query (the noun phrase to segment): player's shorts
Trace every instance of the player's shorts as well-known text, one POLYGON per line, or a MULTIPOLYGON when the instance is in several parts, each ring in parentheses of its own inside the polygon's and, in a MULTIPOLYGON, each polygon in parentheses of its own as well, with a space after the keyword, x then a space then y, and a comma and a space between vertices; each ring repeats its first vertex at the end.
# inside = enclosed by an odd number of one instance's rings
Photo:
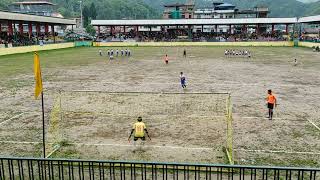
POLYGON ((273 109, 274 108, 274 104, 270 103, 267 104, 269 105, 267 105, 269 109, 273 109))
POLYGON ((166 59, 165 63, 168 64, 168 61, 166 59))
POLYGON ((141 137, 134 137, 134 141, 137 141, 138 139, 142 139, 140 140, 145 141, 146 140, 145 136, 141 137))

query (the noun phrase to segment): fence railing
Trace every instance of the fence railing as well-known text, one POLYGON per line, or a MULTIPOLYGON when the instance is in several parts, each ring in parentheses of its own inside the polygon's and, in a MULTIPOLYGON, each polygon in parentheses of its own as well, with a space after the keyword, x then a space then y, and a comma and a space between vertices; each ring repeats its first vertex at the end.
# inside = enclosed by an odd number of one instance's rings
POLYGON ((37 179, 42 180, 65 179, 87 180, 96 179, 123 180, 127 179, 132 180, 145 180, 168 179, 172 180, 185 179, 183 180, 191 179, 198 180, 202 179, 211 180, 264 180, 270 179, 275 180, 320 180, 320 169, 312 168, 273 167, 228 165, 208 164, 155 163, 153 162, 136 162, 114 161, 102 161, 80 160, 58 159, 17 158, 0 157, 0 180, 11 179, 37 179))

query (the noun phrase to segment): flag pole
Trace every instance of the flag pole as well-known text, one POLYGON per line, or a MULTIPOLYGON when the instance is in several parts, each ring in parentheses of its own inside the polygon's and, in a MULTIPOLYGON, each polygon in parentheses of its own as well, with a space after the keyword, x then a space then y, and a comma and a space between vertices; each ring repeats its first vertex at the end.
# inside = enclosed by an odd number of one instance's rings
POLYGON ((44 99, 43 90, 41 94, 42 104, 42 118, 43 132, 43 158, 46 158, 46 153, 45 138, 45 119, 44 115, 45 117, 44 110, 44 99))
POLYGON ((45 124, 44 99, 43 91, 42 78, 41 74, 40 61, 39 56, 37 52, 34 52, 34 66, 35 84, 35 99, 38 99, 38 97, 41 93, 42 111, 42 120, 43 130, 42 128, 43 134, 42 133, 43 138, 43 158, 46 158, 46 154, 45 139, 45 124))

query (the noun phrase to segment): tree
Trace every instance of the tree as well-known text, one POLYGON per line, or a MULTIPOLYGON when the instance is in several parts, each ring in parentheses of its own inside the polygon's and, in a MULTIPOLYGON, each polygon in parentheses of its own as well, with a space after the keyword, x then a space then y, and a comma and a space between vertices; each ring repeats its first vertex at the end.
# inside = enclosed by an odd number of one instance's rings
POLYGON ((96 32, 96 31, 92 25, 88 25, 86 28, 86 32, 92 36, 95 36, 96 32))
POLYGON ((94 3, 92 2, 90 6, 90 15, 91 19, 96 19, 97 15, 97 11, 94 3))
POLYGON ((82 12, 83 16, 83 21, 84 27, 87 27, 89 23, 90 13, 90 11, 88 7, 86 6, 85 5, 82 12))

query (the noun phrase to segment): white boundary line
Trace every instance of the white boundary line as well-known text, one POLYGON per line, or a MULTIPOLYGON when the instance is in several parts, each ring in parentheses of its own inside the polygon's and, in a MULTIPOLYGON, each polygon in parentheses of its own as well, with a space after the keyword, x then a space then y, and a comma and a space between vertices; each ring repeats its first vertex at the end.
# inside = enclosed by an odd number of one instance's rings
MULTIPOLYGON (((144 145, 144 147, 155 148, 163 148, 180 149, 197 150, 213 150, 213 148, 197 147, 191 148, 179 146, 159 146, 155 145, 155 146, 148 145, 144 145)), ((91 143, 93 144, 87 143, 80 143, 74 142, 76 143, 67 143, 71 145, 84 146, 106 146, 123 147, 133 147, 133 145, 131 144, 125 145, 127 144, 99 144, 91 143)), ((0 143, 17 144, 42 144, 42 142, 28 142, 10 141, 0 141, 0 143)), ((47 143, 50 144, 54 144, 52 143, 47 143)))
MULTIPOLYGON (((212 86, 265 86, 265 84, 253 83, 236 83, 230 82, 232 83, 210 83, 208 84, 204 83, 190 83, 194 86, 201 85, 205 84, 211 87, 212 86)), ((172 83, 156 83, 144 82, 136 84, 135 85, 156 85, 181 85, 175 81, 172 83)), ((309 86, 301 85, 292 84, 289 84, 285 85, 277 85, 277 87, 297 87, 301 86, 306 87, 317 87, 317 85, 307 85, 309 86)), ((129 82, 112 82, 108 81, 110 82, 103 82, 104 84, 121 85, 125 85, 127 86, 129 82)), ((99 81, 89 81, 87 82, 94 83, 102 83, 99 81)), ((65 81, 60 83, 69 83, 72 81, 68 82, 69 81, 65 81)), ((189 78, 189 83, 190 81, 192 82, 192 79, 189 78)), ((82 80, 76 80, 74 81, 71 82, 80 81, 79 82, 82 80)), ((59 81, 55 81, 53 82, 57 82, 59 81)))
MULTIPOLYGON (((196 150, 213 150, 213 148, 199 147, 193 147, 193 148, 178 146, 162 146, 152 145, 154 146, 150 145, 145 145, 142 147, 153 148, 162 148, 179 149, 196 150)), ((82 143, 68 143, 72 145, 85 146, 108 146, 125 147, 133 147, 133 145, 132 144, 128 145, 124 144, 98 144, 82 143)))
MULTIPOLYGON (((296 154, 315 155, 320 155, 320 152, 296 152, 292 151, 276 150, 262 150, 244 149, 234 149, 234 151, 254 152, 261 153, 275 153, 292 154, 296 154)), ((214 150, 214 148, 198 147, 188 148, 190 147, 174 146, 161 146, 153 145, 155 146, 150 145, 146 145, 143 147, 152 148, 167 148, 176 149, 195 150, 214 150)), ((91 143, 93 144, 87 143, 69 143, 70 145, 85 146, 105 146, 124 147, 133 147, 133 145, 132 144, 128 145, 124 144, 99 144, 91 143)), ((10 141, 0 141, 0 143, 19 144, 42 144, 42 142, 28 142, 10 141)), ((47 143, 50 144, 54 144, 52 143, 47 143)))
POLYGON ((2 125, 11 120, 21 116, 27 112, 23 112, 25 113, 21 113, 10 118, 0 123, 0 125, 2 125))
POLYGON ((309 119, 307 119, 312 125, 320 131, 320 127, 315 124, 314 122, 309 119))
POLYGON ((314 155, 320 155, 320 152, 297 152, 291 151, 275 150, 258 150, 242 149, 234 149, 234 151, 238 151, 251 152, 266 153, 276 153, 291 154, 299 154, 314 155))
MULTIPOLYGON (((21 141, 0 141, 0 143, 15 144, 42 144, 42 142, 35 142, 21 141)), ((53 143, 49 143, 47 144, 51 144, 53 143)))
MULTIPOLYGON (((238 116, 240 117, 236 116, 232 116, 240 119, 269 119, 266 117, 257 117, 259 116, 255 117, 254 116, 252 117, 244 117, 238 116)), ((282 118, 272 118, 272 120, 285 120, 282 118)))
POLYGON ((60 145, 57 145, 53 150, 53 151, 49 153, 46 157, 47 158, 51 157, 52 155, 53 154, 60 149, 60 145))

